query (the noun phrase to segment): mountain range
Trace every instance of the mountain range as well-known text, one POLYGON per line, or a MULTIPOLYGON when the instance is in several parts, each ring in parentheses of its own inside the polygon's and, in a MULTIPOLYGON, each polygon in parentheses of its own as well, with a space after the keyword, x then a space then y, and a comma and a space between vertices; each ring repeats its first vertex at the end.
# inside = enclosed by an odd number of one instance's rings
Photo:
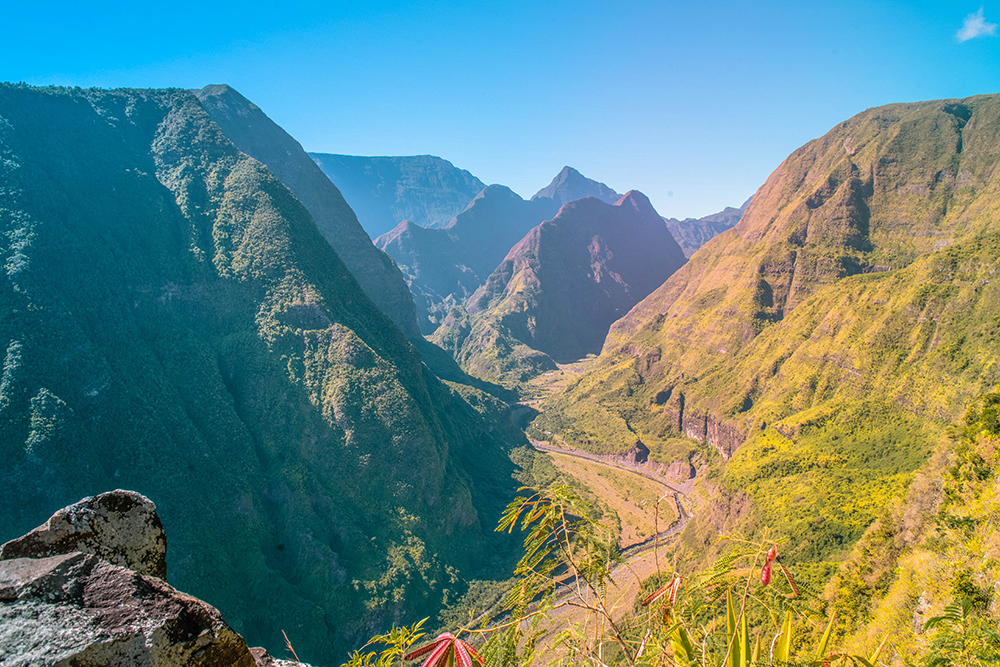
POLYGON ((600 352, 610 325, 684 264, 685 256, 646 197, 637 191, 631 191, 611 205, 591 196, 564 204, 554 218, 535 227, 513 247, 497 268, 466 302, 465 312, 456 308, 431 339, 451 352, 470 374, 510 384, 525 380, 542 371, 556 368, 552 360, 564 362, 600 352))
POLYGON ((613 202, 619 197, 605 185, 584 177, 570 167, 565 167, 552 182, 529 200, 525 200, 505 186, 492 185, 484 189, 442 229, 426 229, 408 221, 401 222, 395 229, 375 239, 375 245, 392 257, 403 273, 416 301, 418 324, 422 333, 430 334, 443 322, 450 308, 461 304, 483 283, 513 246, 536 225, 555 216, 561 206, 572 200, 590 196, 613 202))
MULTIPOLYGON (((324 236, 310 210, 333 212, 323 223, 348 230, 353 221, 334 189, 300 173, 301 200, 261 162, 238 150, 228 133, 290 180, 302 158, 297 147, 231 90, 88 90, 1 84, 0 89, 0 244, 4 273, 0 285, 0 484, 19 493, 0 495, 0 542, 41 524, 54 508, 113 488, 131 488, 154 497, 171 540, 171 582, 219 607, 236 630, 255 643, 278 648, 286 629, 304 660, 330 664, 396 618, 426 616, 454 597, 467 579, 503 573, 505 541, 491 530, 514 485, 508 449, 523 441, 509 428, 505 405, 474 388, 438 380, 400 329, 373 303, 324 236)), ((367 256, 385 277, 384 264, 377 251, 367 256)))
POLYGON ((740 208, 726 207, 723 211, 700 218, 687 218, 680 220, 673 218, 664 218, 667 227, 674 238, 680 245, 686 257, 690 258, 698 248, 715 236, 733 227, 739 222, 752 199, 748 199, 740 208))
POLYGON ((999 395, 976 399, 1000 382, 1000 95, 885 106, 864 111, 793 152, 744 206, 700 219, 663 219, 638 190, 621 195, 568 167, 528 201, 501 185, 487 186, 440 158, 362 158, 309 154, 257 107, 226 85, 186 90, 91 90, 0 84, 0 484, 19 493, 0 495, 0 544, 44 523, 53 509, 119 487, 152 497, 170 537, 170 582, 217 605, 234 629, 253 643, 278 648, 287 630, 303 659, 330 664, 391 624, 433 615, 478 581, 508 578, 515 542, 491 530, 524 473, 514 461, 536 466, 496 382, 511 387, 562 362, 600 353, 585 372, 544 402, 528 432, 597 453, 639 452, 688 474, 693 515, 678 536, 677 562, 705 557, 721 530, 783 536, 782 558, 838 615, 895 614, 893 628, 915 628, 926 589, 939 598, 947 593, 903 549, 942 550, 964 569, 946 584, 975 592, 995 535, 971 534, 987 523, 999 395), (952 449, 955 423, 970 405, 965 445, 952 449), (368 216, 394 228, 371 242, 362 225, 368 216), (356 216, 345 184, 353 178, 361 195, 356 216), (331 182, 331 163, 345 170, 331 182))

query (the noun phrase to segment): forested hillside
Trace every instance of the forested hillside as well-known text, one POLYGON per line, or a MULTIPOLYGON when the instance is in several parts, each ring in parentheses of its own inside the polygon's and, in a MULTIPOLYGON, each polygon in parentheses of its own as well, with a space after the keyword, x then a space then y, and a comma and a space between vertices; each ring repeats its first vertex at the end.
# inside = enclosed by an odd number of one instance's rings
POLYGON ((460 591, 466 578, 503 569, 503 551, 492 531, 512 484, 504 406, 471 388, 444 384, 429 372, 406 337, 366 296, 298 199, 259 162, 239 152, 188 91, 106 91, 1 85, 0 90, 0 238, 4 275, 0 285, 0 460, 0 542, 40 525, 55 508, 112 488, 130 488, 154 498, 170 538, 170 582, 218 607, 250 643, 279 648, 286 629, 304 660, 330 664, 391 620, 429 614, 460 591))

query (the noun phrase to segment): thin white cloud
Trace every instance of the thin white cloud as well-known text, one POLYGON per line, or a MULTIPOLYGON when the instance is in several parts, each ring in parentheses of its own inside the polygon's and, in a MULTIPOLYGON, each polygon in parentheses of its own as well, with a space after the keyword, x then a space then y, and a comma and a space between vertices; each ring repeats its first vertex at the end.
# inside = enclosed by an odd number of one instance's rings
POLYGON ((987 22, 984 18, 984 11, 982 7, 977 12, 969 15, 965 19, 962 28, 957 32, 956 36, 959 42, 964 42, 971 39, 982 36, 995 34, 998 26, 994 23, 987 22))

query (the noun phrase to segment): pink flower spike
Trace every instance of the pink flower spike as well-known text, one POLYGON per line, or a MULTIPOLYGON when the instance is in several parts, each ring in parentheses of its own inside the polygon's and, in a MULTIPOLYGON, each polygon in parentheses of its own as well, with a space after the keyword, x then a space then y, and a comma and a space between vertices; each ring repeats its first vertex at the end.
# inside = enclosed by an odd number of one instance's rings
POLYGON ((447 651, 455 640, 455 636, 447 632, 441 634, 432 642, 420 648, 405 655, 403 659, 407 661, 416 659, 428 653, 432 653, 422 665, 422 667, 431 667, 435 665, 447 651))
MULTIPOLYGON (((483 659, 479 656, 474 648, 467 642, 463 640, 456 640, 456 647, 469 655, 471 659, 474 659, 482 665, 484 664, 483 659)), ((468 665, 471 667, 471 661, 468 665)))
POLYGON ((455 644, 455 655, 456 663, 461 667, 473 667, 473 662, 466 648, 463 646, 464 642, 456 641, 455 644))
POLYGON ((761 585, 765 587, 769 584, 771 579, 772 567, 770 563, 766 563, 763 567, 761 573, 761 585))
POLYGON ((668 584, 663 586, 648 596, 642 601, 642 605, 646 606, 650 604, 661 597, 667 592, 668 588, 672 584, 668 584))
POLYGON ((669 601, 671 606, 675 606, 676 599, 680 586, 681 582, 681 578, 679 575, 675 575, 675 577, 672 583, 671 588, 669 601))
POLYGON ((421 667, 437 667, 440 665, 445 665, 447 662, 447 655, 452 646, 452 640, 443 640, 445 641, 440 641, 435 649, 426 660, 422 663, 421 667))

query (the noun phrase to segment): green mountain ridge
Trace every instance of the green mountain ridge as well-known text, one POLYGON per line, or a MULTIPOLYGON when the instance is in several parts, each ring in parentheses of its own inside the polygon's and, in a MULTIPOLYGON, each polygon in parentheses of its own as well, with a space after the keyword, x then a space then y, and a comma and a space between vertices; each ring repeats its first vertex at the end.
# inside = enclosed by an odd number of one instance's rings
POLYGON ((252 103, 227 85, 211 85, 194 92, 209 115, 238 149, 260 161, 291 190, 308 209, 322 235, 336 250, 369 298, 411 338, 418 335, 414 305, 401 273, 388 256, 376 249, 339 191, 296 141, 252 103))
POLYGON ((748 491, 765 518, 803 540, 803 557, 822 559, 853 543, 926 458, 940 426, 958 418, 968 402, 998 381, 995 352, 997 292, 991 281, 997 267, 996 231, 1000 229, 1000 97, 981 97, 882 107, 865 111, 794 152, 759 189, 738 226, 710 240, 662 286, 613 325, 597 367, 546 408, 535 428, 553 431, 582 446, 599 450, 625 450, 638 432, 650 447, 679 433, 710 444, 728 458, 726 480, 731 489, 748 491), (848 484, 865 502, 842 493, 848 484))
POLYGON ((430 614, 461 590, 463 579, 504 568, 503 546, 491 529, 513 487, 507 449, 516 443, 502 403, 472 388, 442 383, 429 372, 404 334, 368 299, 297 198, 259 162, 237 151, 190 91, 82 90, 2 84, 0 90, 0 244, 5 277, 0 282, 0 454, 0 481, 10 492, 0 497, 0 541, 15 537, 45 520, 54 508, 111 488, 132 488, 154 497, 171 538, 169 567, 173 584, 214 604, 249 642, 279 649, 285 629, 303 660, 329 664, 395 619, 430 614))

